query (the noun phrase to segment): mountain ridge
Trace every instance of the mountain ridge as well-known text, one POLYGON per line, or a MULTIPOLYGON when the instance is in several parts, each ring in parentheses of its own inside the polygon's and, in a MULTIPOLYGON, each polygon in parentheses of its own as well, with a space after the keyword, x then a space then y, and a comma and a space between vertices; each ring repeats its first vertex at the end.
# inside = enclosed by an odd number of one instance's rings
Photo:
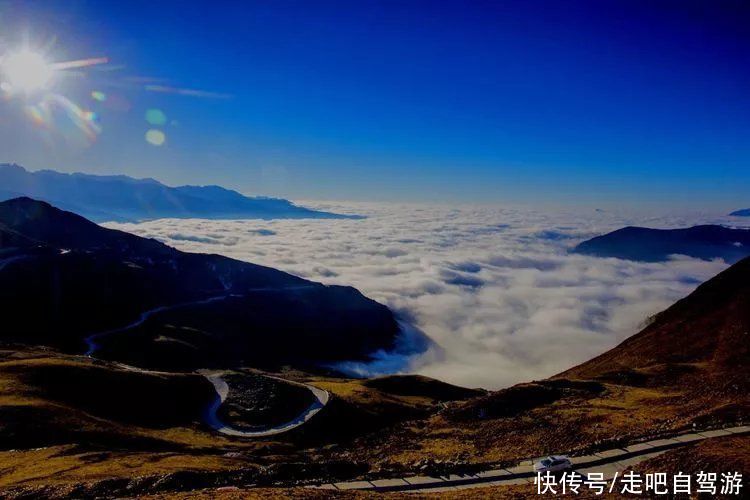
POLYGON ((0 315, 3 319, 0 340, 54 346, 70 352, 80 352, 93 335, 102 356, 140 366, 164 369, 188 369, 229 366, 244 361, 250 365, 287 363, 308 364, 353 360, 367 360, 374 351, 392 349, 400 330, 390 310, 351 287, 322 285, 278 270, 217 255, 181 252, 160 242, 100 226, 76 214, 28 197, 0 202, 0 315))
POLYGON ((299 206, 287 200, 262 196, 248 197, 238 192, 215 185, 203 186, 188 185, 171 187, 151 178, 137 179, 122 175, 97 175, 81 173, 63 173, 48 169, 31 172, 18 165, 6 163, 0 165, 0 201, 26 196, 48 202, 59 207, 85 216, 97 222, 110 221, 138 221, 162 218, 259 219, 288 218, 362 218, 358 216, 336 214, 314 210, 299 206))
POLYGON ((650 262, 659 262, 667 260, 672 255, 685 255, 706 260, 721 258, 730 263, 736 262, 750 254, 750 229, 738 229, 717 225, 700 225, 687 228, 669 229, 659 229, 629 226, 598 236, 582 242, 572 249, 573 253, 603 257, 612 257, 630 260, 650 262))

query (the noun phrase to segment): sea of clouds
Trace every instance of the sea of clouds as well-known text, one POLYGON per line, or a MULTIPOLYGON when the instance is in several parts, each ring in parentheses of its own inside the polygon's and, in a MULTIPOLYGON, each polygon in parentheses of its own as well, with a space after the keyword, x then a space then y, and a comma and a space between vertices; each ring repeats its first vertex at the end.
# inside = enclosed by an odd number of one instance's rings
POLYGON ((369 375, 398 371, 419 373, 460 385, 493 389, 553 375, 609 349, 635 332, 653 315, 692 291, 697 285, 728 267, 724 261, 704 261, 678 256, 665 263, 643 263, 570 254, 569 249, 582 240, 628 225, 656 227, 682 227, 699 223, 728 221, 699 214, 676 216, 645 216, 590 209, 540 210, 507 207, 439 206, 364 203, 308 203, 312 208, 367 216, 360 220, 254 220, 232 221, 163 219, 136 224, 111 224, 107 226, 160 240, 186 251, 217 253, 274 267, 324 283, 353 285, 367 295, 390 306, 402 320, 419 328, 436 344, 421 356, 404 357, 411 337, 405 336, 399 353, 379 353, 375 361, 367 365, 352 363, 341 365, 350 372, 369 375))

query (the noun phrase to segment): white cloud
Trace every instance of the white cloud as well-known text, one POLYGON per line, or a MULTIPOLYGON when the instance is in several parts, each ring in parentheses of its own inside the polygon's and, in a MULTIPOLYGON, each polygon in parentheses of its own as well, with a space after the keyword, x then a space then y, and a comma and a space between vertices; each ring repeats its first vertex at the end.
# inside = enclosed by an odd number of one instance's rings
MULTIPOLYGON (((410 370, 457 384, 495 388, 549 376, 605 351, 636 331, 647 317, 660 311, 727 266, 724 262, 677 258, 665 263, 641 263, 568 254, 567 249, 586 238, 630 224, 658 227, 677 227, 714 221, 700 214, 686 217, 643 217, 599 211, 552 211, 545 213, 517 208, 321 203, 313 208, 368 216, 361 220, 277 220, 267 221, 159 220, 136 224, 108 224, 140 235, 157 238, 183 250, 217 253, 277 268, 324 283, 353 285, 414 323, 441 347, 411 361, 410 370)), ((381 355, 374 367, 384 369, 396 366, 381 355)))

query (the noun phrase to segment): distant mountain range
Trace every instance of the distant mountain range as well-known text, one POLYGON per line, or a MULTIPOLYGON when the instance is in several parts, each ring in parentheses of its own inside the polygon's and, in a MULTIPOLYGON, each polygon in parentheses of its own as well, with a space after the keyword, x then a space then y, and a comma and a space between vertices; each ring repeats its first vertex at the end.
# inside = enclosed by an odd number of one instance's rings
POLYGON ((582 242, 573 249, 575 253, 605 257, 613 257, 637 261, 654 262, 665 261, 672 255, 679 254, 707 260, 721 258, 730 263, 734 263, 746 256, 750 255, 750 229, 735 229, 717 225, 702 225, 680 229, 657 229, 638 227, 626 227, 582 242))
POLYGON ((74 353, 95 352, 97 357, 120 361, 139 366, 163 369, 188 369, 232 366, 241 362, 251 366, 313 365, 354 359, 368 361, 372 352, 394 348, 399 328, 390 310, 350 287, 322 285, 277 270, 216 255, 184 253, 155 240, 101 227, 79 216, 27 197, 0 202, 0 342, 53 346, 74 353))
POLYGON ((750 208, 746 208, 748 209, 741 209, 733 212, 728 215, 733 216, 750 217, 750 208))
POLYGON ((169 187, 153 179, 136 179, 125 176, 101 176, 78 173, 68 174, 47 170, 32 172, 13 164, 0 164, 0 201, 25 196, 51 203, 57 207, 77 213, 95 221, 136 221, 161 218, 257 219, 292 218, 353 218, 349 216, 317 211, 298 206, 284 199, 260 197, 247 197, 237 192, 217 186, 191 186, 169 187))

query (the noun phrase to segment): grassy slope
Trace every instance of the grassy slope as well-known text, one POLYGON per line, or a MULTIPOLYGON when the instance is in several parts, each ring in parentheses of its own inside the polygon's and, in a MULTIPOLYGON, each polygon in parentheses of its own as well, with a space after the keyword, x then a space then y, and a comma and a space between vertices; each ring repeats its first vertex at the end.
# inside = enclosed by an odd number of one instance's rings
MULTIPOLYGON (((306 448, 341 449, 353 435, 376 430, 403 420, 424 417, 437 409, 440 398, 456 396, 458 388, 424 379, 407 377, 404 381, 410 395, 400 395, 369 387, 366 381, 327 378, 296 373, 284 374, 331 391, 333 397, 328 406, 310 422, 297 431, 265 440, 245 440, 229 439, 208 430, 200 422, 201 412, 213 394, 211 385, 200 376, 157 372, 138 373, 110 363, 57 353, 48 349, 25 349, 21 350, 0 350, 0 490, 43 492, 45 496, 64 496, 65 492, 99 492, 129 488, 133 491, 157 491, 162 488, 180 489, 235 482, 257 482, 261 473, 268 480, 328 476, 352 477, 361 467, 306 448), (429 395, 414 394, 414 386, 430 387, 429 395), (260 473, 259 465, 271 466, 260 473)), ((258 371, 252 371, 250 381, 260 376, 258 371)))
POLYGON ((223 448, 237 448, 231 442, 206 431, 197 422, 207 397, 213 397, 211 385, 200 376, 167 374, 144 374, 132 372, 82 357, 61 355, 45 350, 6 351, 0 351, 0 487, 100 480, 104 478, 145 476, 187 470, 215 470, 219 468, 238 468, 249 464, 221 456, 223 448), (122 411, 122 417, 114 418, 113 411, 122 411), (183 413, 181 417, 174 412, 175 407, 183 413))
POLYGON ((676 449, 638 464, 633 469, 641 473, 654 472, 664 472, 671 474, 682 472, 690 474, 696 474, 701 471, 720 472, 741 472, 746 479, 750 473, 750 465, 747 458, 750 454, 750 436, 731 436, 704 441, 684 447, 676 449))
POLYGON ((201 471, 221 469, 237 468, 241 465, 235 460, 218 456, 195 455, 171 452, 141 452, 89 450, 73 445, 63 445, 31 450, 0 452, 0 487, 17 486, 60 485, 99 481, 114 478, 130 478, 147 475, 167 474, 179 471, 201 471))
POLYGON ((316 460, 345 459, 350 448, 360 446, 355 440, 360 437, 387 431, 394 426, 405 422, 424 419, 439 411, 443 402, 458 397, 468 398, 478 393, 474 390, 458 388, 444 383, 416 376, 401 377, 402 386, 408 389, 397 394, 386 380, 385 387, 372 387, 371 381, 306 375, 299 373, 289 373, 285 375, 328 391, 332 396, 327 406, 312 420, 292 433, 286 435, 286 439, 300 447, 314 446, 321 448, 313 454, 316 460), (415 387, 424 389, 421 394, 415 387))
POLYGON ((22 351, 0 351, 0 413, 6 416, 0 420, 4 432, 0 436, 0 447, 5 448, 12 446, 23 448, 33 444, 46 445, 66 443, 75 438, 76 442, 103 443, 107 440, 142 441, 151 445, 160 440, 162 447, 175 446, 202 446, 211 443, 210 435, 195 430, 195 425, 208 401, 213 397, 212 387, 200 376, 159 373, 138 373, 83 357, 62 355, 44 350, 26 350, 22 351), (10 418, 12 414, 25 415, 26 419, 10 418))

